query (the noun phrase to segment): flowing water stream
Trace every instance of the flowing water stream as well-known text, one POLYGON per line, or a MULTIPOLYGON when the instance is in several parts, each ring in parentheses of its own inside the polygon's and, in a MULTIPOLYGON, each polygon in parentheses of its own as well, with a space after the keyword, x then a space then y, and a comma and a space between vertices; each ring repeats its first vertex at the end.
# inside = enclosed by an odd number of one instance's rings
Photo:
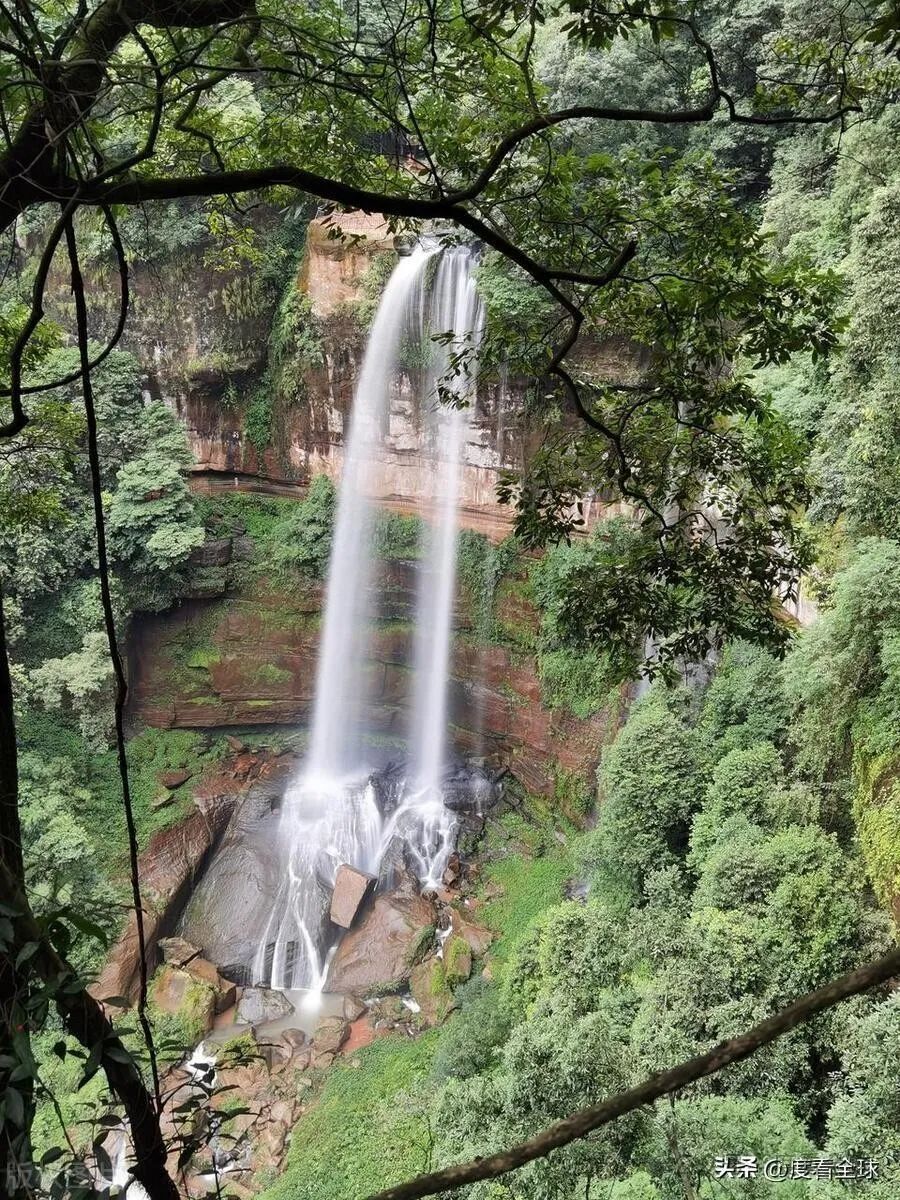
POLYGON ((474 286, 472 252, 464 246, 441 251, 436 245, 421 245, 399 261, 384 291, 371 329, 352 408, 329 571, 309 754, 285 796, 278 834, 284 858, 279 889, 253 968, 253 981, 277 988, 307 988, 314 994, 323 988, 337 940, 329 939, 328 908, 338 866, 346 863, 379 878, 396 863, 396 847, 414 867, 423 888, 438 885, 455 840, 455 816, 444 802, 442 779, 446 765, 447 691, 455 586, 460 475, 474 391, 474 360, 483 327, 483 311, 474 286), (379 444, 387 425, 391 392, 410 354, 421 363, 422 408, 434 454, 434 521, 426 532, 418 573, 413 692, 409 727, 410 765, 388 801, 374 782, 366 750, 366 714, 370 704, 369 647, 377 605, 373 496, 379 444))

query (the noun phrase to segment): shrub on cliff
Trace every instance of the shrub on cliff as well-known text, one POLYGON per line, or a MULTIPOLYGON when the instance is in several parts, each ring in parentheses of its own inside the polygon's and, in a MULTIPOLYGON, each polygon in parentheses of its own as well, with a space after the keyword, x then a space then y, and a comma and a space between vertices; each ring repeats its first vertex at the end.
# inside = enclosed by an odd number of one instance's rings
POLYGON ((337 506, 337 494, 333 482, 324 474, 313 478, 306 496, 288 515, 279 527, 279 547, 276 554, 279 565, 293 569, 310 578, 322 578, 326 573, 330 552, 337 506))
POLYGON ((586 856, 594 876, 613 892, 634 901, 642 897, 645 881, 653 871, 676 862, 686 849, 691 815, 699 804, 703 790, 697 739, 692 729, 680 718, 678 700, 656 689, 636 707, 622 732, 605 754, 598 773, 599 793, 599 815, 597 827, 589 836, 586 856))

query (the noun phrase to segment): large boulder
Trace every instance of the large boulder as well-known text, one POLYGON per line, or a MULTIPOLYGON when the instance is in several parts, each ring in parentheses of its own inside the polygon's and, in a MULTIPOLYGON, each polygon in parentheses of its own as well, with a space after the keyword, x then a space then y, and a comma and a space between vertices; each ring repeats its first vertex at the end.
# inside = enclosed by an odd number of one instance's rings
POLYGON ((192 566, 206 567, 227 565, 231 561, 233 545, 231 537, 207 539, 202 545, 194 548, 191 552, 189 561, 192 566))
POLYGON ((239 983, 252 983, 252 967, 271 916, 273 897, 277 895, 283 865, 278 842, 278 802, 284 785, 276 781, 262 781, 251 786, 205 873, 189 898, 181 917, 177 933, 202 949, 204 956, 218 965, 221 971, 239 983))
POLYGON ((158 946, 164 962, 173 964, 177 966, 184 966, 193 959, 200 957, 201 950, 182 937, 172 936, 159 939, 158 946))
POLYGON ((152 1007, 160 1013, 178 1018, 187 1044, 196 1044, 212 1029, 216 1003, 215 989, 207 982, 197 978, 184 969, 170 964, 165 964, 154 977, 150 997, 152 1007))
POLYGON ((407 986, 413 968, 431 944, 436 916, 433 902, 419 894, 413 882, 407 878, 398 890, 378 896, 355 927, 342 940, 333 959, 327 981, 327 991, 363 996, 398 991, 407 986))
POLYGON ((318 1052, 327 1052, 336 1053, 346 1041, 349 1035, 349 1022, 340 1016, 322 1017, 317 1024, 313 1038, 313 1044, 318 1052))
POLYGON ((349 1022, 339 1016, 323 1017, 319 1022, 314 1033, 310 1065, 317 1069, 325 1069, 332 1064, 338 1052, 347 1040, 350 1032, 349 1022))
POLYGON ((495 933, 487 928, 468 921, 456 908, 450 908, 450 915, 451 928, 453 936, 462 938, 468 945, 474 957, 479 958, 484 956, 495 937, 495 933))
POLYGON ((373 887, 376 881, 375 877, 347 864, 341 864, 337 870, 330 908, 330 918, 333 923, 343 928, 350 928, 367 894, 373 887))
POLYGON ((282 992, 258 987, 248 987, 243 989, 235 1016, 235 1024, 257 1026, 289 1016, 294 1012, 294 1007, 282 992))
POLYGON ((216 966, 201 956, 195 956, 187 961, 182 968, 193 978, 207 985, 212 989, 215 999, 215 1012, 220 1015, 235 1005, 237 997, 237 989, 234 983, 220 975, 216 966))

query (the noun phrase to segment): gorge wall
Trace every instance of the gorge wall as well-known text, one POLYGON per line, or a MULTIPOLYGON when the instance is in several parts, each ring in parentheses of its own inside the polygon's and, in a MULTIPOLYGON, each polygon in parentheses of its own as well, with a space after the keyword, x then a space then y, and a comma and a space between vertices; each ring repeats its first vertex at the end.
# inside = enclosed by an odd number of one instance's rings
MULTIPOLYGON (((321 472, 336 480, 341 474, 344 436, 375 298, 396 257, 393 237, 382 218, 357 213, 340 215, 341 238, 331 221, 311 220, 298 273, 279 299, 260 282, 253 264, 236 262, 224 270, 209 267, 209 247, 190 248, 175 261, 137 266, 128 345, 145 365, 147 394, 164 399, 182 418, 193 453, 198 487, 203 491, 227 485, 288 495, 321 472)), ((461 495, 463 525, 500 537, 509 529, 512 512, 495 501, 499 471, 521 467, 537 439, 523 409, 524 385, 495 378, 480 386, 464 458, 461 495)), ((393 392, 376 483, 378 501, 398 509, 428 513, 431 471, 421 405, 415 394, 416 363, 412 360, 393 392)))
MULTIPOLYGON (((283 586, 262 578, 233 595, 211 601, 190 601, 167 613, 140 618, 131 641, 132 719, 154 727, 197 729, 264 727, 307 728, 311 715, 323 596, 321 585, 283 586)), ((489 756, 497 770, 508 769, 530 792, 551 796, 566 789, 572 777, 589 788, 602 746, 610 741, 621 720, 626 700, 624 691, 612 697, 609 705, 585 720, 565 710, 544 707, 535 657, 524 646, 536 629, 537 614, 516 580, 510 580, 496 598, 495 619, 510 635, 502 641, 485 641, 476 635, 469 596, 460 588, 455 613, 449 704, 452 735, 457 752, 489 756)), ((377 584, 383 600, 372 642, 369 672, 375 704, 369 718, 372 732, 401 753, 412 695, 413 617, 416 600, 413 563, 392 562, 383 564, 377 584)))
MULTIPOLYGON (((127 343, 144 365, 147 395, 164 399, 184 422, 194 460, 193 489, 205 493, 254 491, 300 499, 314 475, 341 476, 343 443, 368 329, 378 295, 397 257, 393 237, 383 219, 358 213, 340 215, 341 237, 327 218, 309 221, 299 264, 280 293, 263 279, 253 262, 212 263, 208 240, 187 247, 179 255, 135 267, 134 310, 127 343)), ((133 723, 187 729, 306 728, 311 713, 322 598, 319 585, 299 587, 253 572, 237 589, 201 591, 169 613, 135 618, 130 639, 133 723)), ((485 642, 474 630, 471 598, 461 591, 456 606, 450 708, 456 749, 490 756, 536 794, 552 795, 570 774, 590 788, 600 750, 618 726, 623 698, 583 722, 564 709, 544 708, 534 649, 537 615, 523 588, 508 580, 497 598, 496 620, 511 636, 485 642)), ((463 458, 460 523, 497 541, 510 531, 512 512, 495 500, 499 473, 522 467, 540 435, 528 415, 524 383, 495 378, 480 385, 463 458)), ((433 465, 413 356, 392 392, 374 483, 375 498, 384 508, 430 516, 433 465)), ((409 702, 414 584, 412 564, 385 563, 379 585, 385 595, 370 667, 377 703, 372 728, 386 739, 401 737, 409 702)), ((269 236, 279 217, 263 209, 258 219, 260 236, 269 236)), ((603 348, 611 363, 625 362, 625 347, 603 348)))

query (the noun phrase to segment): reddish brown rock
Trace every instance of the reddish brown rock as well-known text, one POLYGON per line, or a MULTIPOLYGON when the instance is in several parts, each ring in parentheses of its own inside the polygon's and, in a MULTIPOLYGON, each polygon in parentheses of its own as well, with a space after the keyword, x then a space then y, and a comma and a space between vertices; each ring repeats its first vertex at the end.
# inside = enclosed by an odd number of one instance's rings
POLYGON ((173 790, 179 787, 191 778, 192 771, 188 769, 178 769, 161 772, 158 777, 163 786, 171 790, 173 790))
POLYGON ((461 868, 460 859, 458 853, 452 853, 449 858, 445 869, 442 876, 442 882, 448 888, 458 880, 460 876, 461 868))
MULTIPOLYGON (((97 980, 87 989, 94 998, 101 1001, 116 999, 131 1003, 136 999, 139 983, 139 941, 136 918, 131 913, 124 931, 110 952, 97 980)), ((144 934, 148 946, 152 944, 158 928, 158 919, 150 913, 144 913, 144 934)), ((148 963, 148 975, 151 968, 148 963)))
POLYGON ((190 960, 200 957, 200 949, 179 935, 159 939, 158 946, 164 962, 173 964, 177 966, 185 966, 190 960))
POLYGON ((423 938, 435 923, 435 910, 432 902, 417 893, 414 887, 407 883, 395 892, 378 896, 359 922, 343 938, 332 962, 327 985, 329 991, 338 993, 351 992, 358 996, 398 990, 407 984, 417 956, 421 951, 423 938))
POLYGON ((343 928, 350 928, 366 896, 374 886, 377 878, 347 864, 341 864, 337 871, 331 901, 330 918, 333 923, 343 928))
MULTIPOLYGON (((219 618, 209 637, 219 657, 185 677, 176 652, 186 624, 209 611, 189 603, 170 613, 138 618, 133 639, 134 679, 132 692, 135 715, 147 724, 191 728, 227 727, 242 724, 309 724, 314 689, 319 627, 313 617, 322 603, 321 588, 280 590, 261 579, 218 606, 219 618), (160 696, 174 697, 163 704, 160 696)), ((550 712, 542 707, 540 683, 534 661, 521 652, 496 645, 483 646, 461 636, 454 641, 451 665, 451 714, 456 747, 500 759, 525 786, 541 795, 554 793, 557 766, 580 775, 590 786, 603 744, 609 743, 621 719, 624 698, 584 721, 561 710, 550 712)), ((407 620, 415 608, 415 578, 405 563, 384 565, 378 589, 387 596, 386 605, 402 625, 380 627, 373 639, 367 674, 375 700, 371 714, 372 731, 395 732, 405 725, 404 709, 411 703, 410 670, 412 639, 407 620)), ((506 617, 527 621, 528 601, 512 592, 503 601, 506 617)), ((457 605, 457 630, 464 627, 462 605, 457 605)))
POLYGON ((368 1016, 363 1016, 351 1022, 349 1036, 342 1048, 342 1055, 349 1056, 374 1041, 376 1034, 373 1023, 368 1016))
POLYGON ((483 957, 487 951, 495 936, 494 932, 484 927, 468 921, 457 909, 450 909, 451 928, 454 936, 459 937, 465 941, 475 957, 483 957))
POLYGON ((154 979, 151 998, 154 1006, 163 1012, 172 1015, 186 1013, 192 1024, 196 1021, 201 1035, 212 1029, 215 1010, 215 990, 204 981, 199 980, 188 971, 170 964, 164 964, 154 979))
MULTIPOLYGON (((138 860, 144 906, 144 928, 148 976, 156 963, 156 937, 160 927, 180 905, 212 848, 225 828, 236 804, 236 794, 197 790, 194 807, 185 819, 155 834, 138 860)), ((138 996, 140 955, 136 920, 131 913, 124 931, 113 948, 99 977, 89 990, 97 1000, 113 996, 123 997, 133 1003, 138 996)))
POLYGON ((344 1044, 349 1036, 350 1026, 349 1022, 340 1016, 323 1017, 318 1023, 312 1040, 316 1055, 331 1053, 335 1054, 344 1044))
POLYGON ((212 989, 215 999, 214 1012, 219 1014, 229 1010, 235 1005, 237 997, 236 985, 232 982, 223 978, 213 964, 200 956, 190 959, 182 968, 193 978, 207 985, 212 989))

